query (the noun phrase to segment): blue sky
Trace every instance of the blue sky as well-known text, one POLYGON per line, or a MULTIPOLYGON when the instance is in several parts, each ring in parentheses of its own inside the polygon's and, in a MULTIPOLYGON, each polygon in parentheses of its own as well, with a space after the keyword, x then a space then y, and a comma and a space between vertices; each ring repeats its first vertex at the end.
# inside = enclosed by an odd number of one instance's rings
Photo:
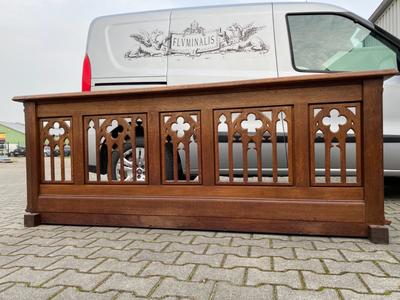
MULTIPOLYGON (((85 52, 87 31, 90 23, 97 16, 119 13, 181 7, 239 3, 268 2, 253 0, 230 0, 226 1, 218 0, 198 0, 194 1, 174 0, 150 0, 144 1, 127 0, 0 0, 0 34, 2 41, 0 49, 0 80, 1 84, 0 95, 0 121, 16 121, 23 122, 23 110, 22 105, 11 102, 12 96, 19 95, 80 91, 82 63, 85 52)), ((323 2, 337 5, 345 8, 367 19, 379 5, 382 0, 320 0, 323 2)))

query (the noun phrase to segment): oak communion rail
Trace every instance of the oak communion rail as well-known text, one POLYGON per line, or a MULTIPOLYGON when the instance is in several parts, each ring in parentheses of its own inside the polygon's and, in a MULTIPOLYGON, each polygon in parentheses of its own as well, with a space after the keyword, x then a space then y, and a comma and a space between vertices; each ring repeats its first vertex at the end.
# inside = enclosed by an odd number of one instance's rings
POLYGON ((395 74, 393 70, 387 71, 332 74, 211 84, 129 90, 14 97, 14 101, 23 102, 25 107, 27 150, 27 212, 24 225, 53 224, 100 225, 218 230, 367 237, 376 242, 388 242, 388 230, 384 226, 382 100, 383 77, 395 74))

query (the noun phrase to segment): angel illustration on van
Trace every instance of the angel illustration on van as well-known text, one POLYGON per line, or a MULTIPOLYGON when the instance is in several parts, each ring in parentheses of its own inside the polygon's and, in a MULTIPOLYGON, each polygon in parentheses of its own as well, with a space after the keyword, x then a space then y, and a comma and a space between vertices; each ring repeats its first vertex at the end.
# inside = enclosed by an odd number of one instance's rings
POLYGON ((265 42, 257 33, 266 27, 264 26, 256 26, 254 22, 243 26, 236 22, 226 28, 225 30, 219 29, 208 31, 195 20, 186 29, 181 32, 172 32, 167 36, 161 31, 156 29, 150 33, 144 31, 130 35, 135 41, 136 47, 125 52, 125 58, 129 59, 150 56, 181 55, 196 56, 201 56, 202 53, 216 54, 218 53, 223 55, 229 52, 241 52, 248 51, 268 53, 270 48, 265 42))
POLYGON ((256 51, 260 51, 264 50, 269 51, 269 47, 256 33, 265 28, 265 26, 257 27, 252 23, 242 26, 238 23, 234 23, 226 29, 223 33, 224 44, 221 48, 221 50, 228 51, 244 51, 249 50, 256 51))
POLYGON ((169 46, 169 37, 165 35, 162 31, 156 29, 150 33, 142 31, 141 33, 133 34, 129 36, 135 40, 139 44, 135 49, 127 51, 125 54, 125 58, 134 58, 146 56, 162 56, 167 55, 168 50, 169 46))

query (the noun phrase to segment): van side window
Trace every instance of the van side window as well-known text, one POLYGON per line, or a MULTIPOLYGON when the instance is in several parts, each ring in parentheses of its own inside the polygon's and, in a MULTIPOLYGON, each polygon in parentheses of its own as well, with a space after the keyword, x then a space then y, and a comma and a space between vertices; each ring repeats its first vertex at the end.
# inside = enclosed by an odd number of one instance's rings
POLYGON ((288 15, 288 23, 293 63, 295 68, 299 71, 321 72, 338 71, 360 71, 390 69, 397 69, 397 63, 396 52, 377 39, 372 31, 355 22, 348 18, 339 15, 319 14, 310 14, 308 15, 288 15))

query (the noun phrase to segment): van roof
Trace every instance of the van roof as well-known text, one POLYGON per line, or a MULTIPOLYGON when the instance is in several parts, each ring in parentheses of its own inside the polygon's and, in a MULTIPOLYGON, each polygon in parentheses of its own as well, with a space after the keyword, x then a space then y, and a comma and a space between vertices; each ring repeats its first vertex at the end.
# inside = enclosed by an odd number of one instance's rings
POLYGON ((315 8, 319 6, 324 8, 324 10, 340 11, 344 12, 348 10, 341 7, 331 4, 316 2, 293 2, 287 1, 289 2, 265 2, 249 3, 231 4, 215 5, 195 6, 189 7, 173 8, 157 10, 152 10, 132 12, 126 13, 107 15, 97 17, 91 22, 99 21, 100 19, 127 15, 153 13, 171 11, 177 11, 193 9, 221 8, 222 7, 238 7, 243 6, 272 4, 272 5, 277 7, 290 5, 293 9, 297 7, 304 9, 306 7, 315 8))

